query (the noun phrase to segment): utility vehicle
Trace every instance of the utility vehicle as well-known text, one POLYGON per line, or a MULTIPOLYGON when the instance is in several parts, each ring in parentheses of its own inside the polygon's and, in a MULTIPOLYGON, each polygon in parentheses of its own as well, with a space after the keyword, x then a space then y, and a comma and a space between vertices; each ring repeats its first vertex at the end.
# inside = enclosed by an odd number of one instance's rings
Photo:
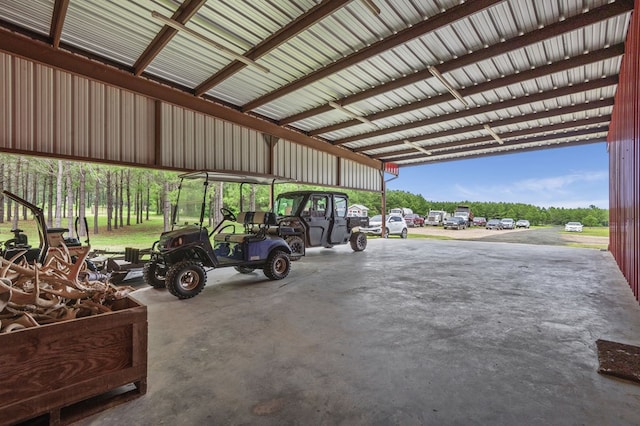
MULTIPOLYGON (((269 232, 270 228, 277 225, 275 215, 271 212, 240 212, 237 218, 234 213, 225 207, 220 209, 223 218, 210 233, 203 223, 209 210, 208 199, 208 190, 210 182, 223 180, 218 174, 207 172, 194 172, 182 175, 176 203, 172 215, 172 229, 161 234, 159 241, 155 242, 151 250, 151 260, 145 264, 143 273, 145 282, 156 288, 167 288, 171 294, 181 299, 191 298, 200 293, 206 284, 206 270, 233 266, 239 273, 250 273, 257 269, 262 269, 265 275, 272 280, 284 279, 290 272, 290 247, 277 232, 269 232), (197 223, 188 223, 182 226, 177 226, 178 216, 193 218, 194 213, 198 215, 197 223), (193 184, 202 185, 199 191, 203 194, 200 203, 188 203, 195 199, 193 184), (236 230, 236 221, 243 229, 236 230)), ((225 176, 225 181, 230 180, 225 176)))
POLYGON ((354 251, 364 251, 367 244, 367 235, 360 231, 360 227, 368 225, 368 217, 348 217, 348 198, 346 194, 340 192, 309 190, 311 191, 295 191, 283 193, 278 195, 275 202, 274 211, 277 216, 279 235, 286 239, 291 249, 291 260, 297 260, 304 255, 307 247, 332 247, 336 245, 349 243, 354 251))

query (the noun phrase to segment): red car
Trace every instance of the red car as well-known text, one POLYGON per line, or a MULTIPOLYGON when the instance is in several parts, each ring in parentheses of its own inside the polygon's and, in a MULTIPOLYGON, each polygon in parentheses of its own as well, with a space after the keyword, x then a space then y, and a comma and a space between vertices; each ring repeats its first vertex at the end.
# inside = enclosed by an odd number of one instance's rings
POLYGON ((404 217, 408 227, 423 227, 425 223, 425 222, 424 218, 417 214, 406 214, 404 217))

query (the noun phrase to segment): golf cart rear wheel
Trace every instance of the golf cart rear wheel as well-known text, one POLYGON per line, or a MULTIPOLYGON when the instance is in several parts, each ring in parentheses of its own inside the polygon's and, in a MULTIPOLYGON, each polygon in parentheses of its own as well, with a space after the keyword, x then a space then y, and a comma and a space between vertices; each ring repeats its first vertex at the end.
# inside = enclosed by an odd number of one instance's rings
POLYGON ((299 260, 305 253, 305 244, 302 238, 298 236, 290 236, 285 239, 288 244, 291 250, 290 260, 295 261, 299 260))
POLYGON ((265 264, 264 268, 264 272, 265 276, 271 280, 279 280, 285 278, 289 274, 290 270, 290 260, 289 256, 285 251, 281 250, 275 250, 270 253, 265 264))
POLYGON ((191 298, 199 294, 206 285, 206 275, 202 266, 196 262, 187 260, 175 264, 168 270, 166 278, 166 286, 170 293, 181 299, 191 298))
POLYGON ((353 234, 352 235, 350 239, 350 243, 352 250, 357 251, 364 251, 367 245, 367 235, 361 232, 357 232, 353 234))
POLYGON ((238 272, 244 274, 248 274, 252 273, 255 269, 256 268, 244 266, 235 266, 234 269, 238 272))
POLYGON ((154 261, 150 261, 144 265, 143 272, 143 276, 145 283, 157 289, 165 289, 165 277, 158 274, 158 264, 154 261))

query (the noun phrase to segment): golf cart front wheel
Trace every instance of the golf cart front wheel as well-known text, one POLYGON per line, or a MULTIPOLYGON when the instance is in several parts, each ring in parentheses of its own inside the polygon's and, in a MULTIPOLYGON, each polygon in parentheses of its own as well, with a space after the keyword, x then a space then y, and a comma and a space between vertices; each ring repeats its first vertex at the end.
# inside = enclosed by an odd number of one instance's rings
POLYGON ((200 264, 193 261, 183 261, 174 265, 168 270, 166 278, 166 286, 169 292, 180 299, 184 299, 191 298, 199 294, 206 285, 206 275, 204 269, 200 264))
POLYGON ((290 260, 289 256, 285 251, 279 250, 274 250, 269 256, 264 267, 264 272, 265 276, 271 280, 279 280, 285 278, 289 274, 290 270, 290 260))

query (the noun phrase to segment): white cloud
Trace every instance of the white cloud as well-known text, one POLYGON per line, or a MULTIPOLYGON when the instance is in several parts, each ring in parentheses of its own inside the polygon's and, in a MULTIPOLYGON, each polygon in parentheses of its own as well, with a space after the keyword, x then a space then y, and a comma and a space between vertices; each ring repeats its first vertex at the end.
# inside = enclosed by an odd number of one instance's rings
POLYGON ((608 180, 609 176, 608 172, 604 171, 597 171, 595 172, 582 172, 552 177, 537 179, 527 179, 514 183, 515 186, 522 189, 537 192, 554 192, 565 193, 568 191, 568 187, 577 183, 590 183, 608 180))
POLYGON ((512 182, 506 181, 494 181, 486 185, 481 182, 475 182, 468 184, 455 184, 446 199, 478 201, 509 202, 525 203, 543 207, 564 207, 569 208, 586 207, 594 205, 600 208, 608 208, 609 200, 605 198, 608 186, 609 172, 604 170, 596 171, 577 171, 564 175, 526 179, 512 182))

